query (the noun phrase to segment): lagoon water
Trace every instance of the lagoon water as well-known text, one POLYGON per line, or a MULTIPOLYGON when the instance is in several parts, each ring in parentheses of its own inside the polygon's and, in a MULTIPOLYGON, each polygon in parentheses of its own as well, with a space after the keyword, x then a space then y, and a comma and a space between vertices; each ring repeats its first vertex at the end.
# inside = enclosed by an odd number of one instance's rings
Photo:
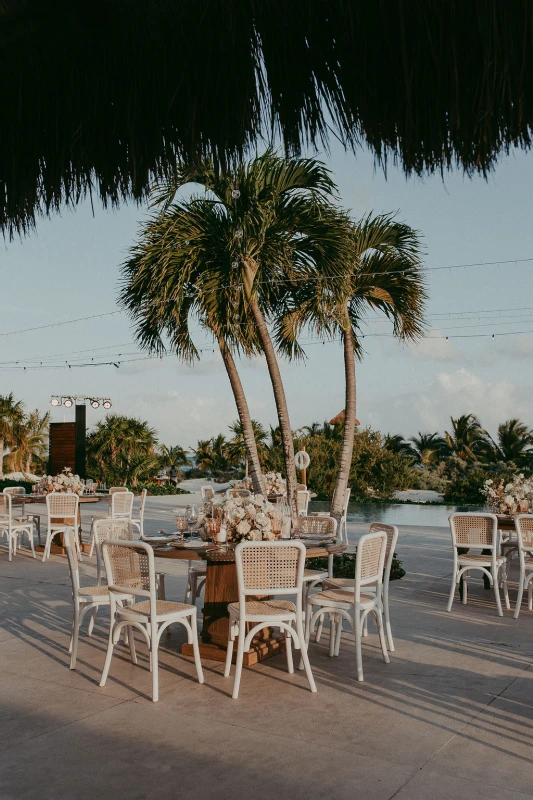
MULTIPOLYGON (((454 512, 475 512, 485 510, 478 507, 463 506, 420 504, 384 503, 374 503, 364 504, 350 503, 348 511, 348 522, 364 524, 374 522, 381 522, 387 524, 414 526, 429 526, 448 527, 448 516, 454 512)), ((312 512, 325 511, 329 510, 329 502, 311 501, 308 509, 312 512)))

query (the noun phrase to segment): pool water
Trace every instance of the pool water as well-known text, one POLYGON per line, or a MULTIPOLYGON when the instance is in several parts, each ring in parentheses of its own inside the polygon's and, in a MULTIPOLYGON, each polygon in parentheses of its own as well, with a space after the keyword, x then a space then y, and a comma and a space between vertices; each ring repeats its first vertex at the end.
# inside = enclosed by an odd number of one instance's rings
MULTIPOLYGON (((350 503, 348 510, 347 521, 353 523, 362 523, 381 522, 387 524, 391 524, 411 526, 429 526, 448 527, 448 518, 451 513, 458 512, 476 512, 484 510, 478 507, 468 506, 438 505, 412 504, 384 503, 366 504, 350 503)), ((309 505, 309 512, 329 511, 329 502, 311 501, 309 505)))

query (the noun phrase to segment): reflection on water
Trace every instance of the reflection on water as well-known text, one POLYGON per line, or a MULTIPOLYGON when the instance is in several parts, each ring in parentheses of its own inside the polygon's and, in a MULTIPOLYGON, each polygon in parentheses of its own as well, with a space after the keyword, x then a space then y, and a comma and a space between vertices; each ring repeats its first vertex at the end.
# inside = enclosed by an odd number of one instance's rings
MULTIPOLYGON (((409 504, 386 503, 366 504, 350 503, 348 513, 348 522, 357 523, 370 523, 375 521, 390 524, 413 526, 414 525, 448 527, 448 516, 454 512, 473 512, 486 510, 478 507, 466 506, 409 504)), ((329 510, 329 502, 311 501, 309 508, 311 512, 329 510)))

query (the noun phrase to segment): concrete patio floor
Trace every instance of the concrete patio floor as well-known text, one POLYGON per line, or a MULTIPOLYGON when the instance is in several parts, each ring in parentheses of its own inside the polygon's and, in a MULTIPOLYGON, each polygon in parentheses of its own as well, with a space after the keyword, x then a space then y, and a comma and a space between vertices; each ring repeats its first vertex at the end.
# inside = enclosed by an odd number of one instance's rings
MULTIPOLYGON (((150 702, 151 681, 144 650, 139 641, 139 667, 132 666, 124 647, 117 648, 106 688, 98 688, 106 644, 107 615, 102 611, 93 637, 81 636, 77 671, 69 671, 67 650, 71 618, 70 581, 65 557, 53 556, 45 565, 22 552, 9 564, 5 546, 0 547, 0 697, 0 797, 11 800, 55 798, 218 798, 364 798, 368 800, 450 800, 457 798, 510 800, 533 797, 533 614, 524 606, 518 621, 507 610, 498 618, 492 593, 484 591, 481 579, 470 589, 468 606, 456 602, 450 614, 445 611, 451 571, 451 552, 449 531, 443 528, 401 527, 398 549, 408 575, 391 586, 391 611, 396 649, 388 666, 382 662, 373 629, 363 647, 364 683, 356 682, 353 644, 345 633, 340 658, 329 659, 326 638, 310 647, 310 658, 319 693, 311 695, 303 673, 287 674, 283 655, 244 670, 239 700, 231 700, 232 679, 223 679, 221 663, 204 662, 206 684, 197 685, 192 662, 178 654, 184 633, 177 626, 163 643, 160 655, 160 702, 150 702)), ((182 600, 186 562, 157 562, 167 574, 167 598, 182 600)), ((148 529, 164 528, 165 511, 182 501, 149 499, 148 529)), ((83 560, 83 583, 94 581, 95 559, 83 560)), ((511 585, 511 606, 516 598, 516 583, 511 585)), ((363 526, 351 526, 354 534, 364 533, 363 526)))

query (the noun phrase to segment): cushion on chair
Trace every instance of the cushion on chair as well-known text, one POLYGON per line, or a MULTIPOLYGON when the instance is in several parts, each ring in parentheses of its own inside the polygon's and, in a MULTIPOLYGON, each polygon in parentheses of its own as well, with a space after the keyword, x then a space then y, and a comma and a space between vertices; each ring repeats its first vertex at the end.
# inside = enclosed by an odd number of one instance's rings
MULTIPOLYGON (((295 607, 292 602, 284 600, 267 600, 263 601, 255 600, 245 602, 245 612, 248 614, 269 616, 280 615, 287 613, 295 613, 295 607)), ((240 614, 239 610, 240 606, 239 602, 229 604, 228 609, 236 614, 240 614)))

